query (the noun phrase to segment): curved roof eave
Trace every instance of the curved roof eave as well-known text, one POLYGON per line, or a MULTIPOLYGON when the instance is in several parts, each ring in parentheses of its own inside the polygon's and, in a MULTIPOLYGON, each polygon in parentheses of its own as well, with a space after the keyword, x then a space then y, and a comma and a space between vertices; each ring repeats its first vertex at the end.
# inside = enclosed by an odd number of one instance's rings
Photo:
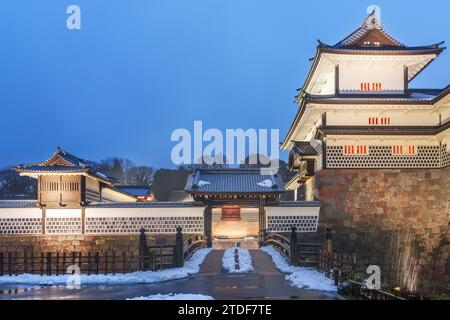
POLYGON ((299 104, 300 102, 300 105, 296 115, 293 122, 292 123, 280 147, 281 150, 287 150, 289 145, 292 143, 292 136, 296 127, 297 127, 300 120, 304 112, 306 107, 305 103, 305 99, 301 98, 299 104))
POLYGON ((362 54, 371 55, 376 54, 403 55, 436 54, 438 55, 447 48, 438 46, 444 42, 440 43, 426 46, 410 47, 405 47, 383 46, 378 47, 374 46, 370 47, 361 47, 363 46, 355 47, 351 46, 347 47, 338 47, 327 45, 322 43, 318 46, 320 53, 352 54, 362 54))

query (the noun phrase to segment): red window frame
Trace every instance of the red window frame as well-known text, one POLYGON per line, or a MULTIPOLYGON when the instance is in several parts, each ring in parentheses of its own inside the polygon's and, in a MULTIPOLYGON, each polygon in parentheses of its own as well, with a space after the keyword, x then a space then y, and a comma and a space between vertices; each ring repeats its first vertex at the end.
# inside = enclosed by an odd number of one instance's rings
POLYGON ((360 85, 360 90, 363 91, 370 91, 374 92, 378 91, 382 91, 382 83, 380 82, 371 82, 373 83, 367 82, 361 82, 360 85))
POLYGON ((415 145, 393 145, 392 148, 392 154, 395 155, 415 155, 417 150, 415 145))
POLYGON ((389 117, 379 117, 381 118, 375 117, 369 117, 368 120, 369 125, 378 125, 380 123, 382 125, 390 125, 391 123, 391 118, 389 117))
POLYGON ((366 145, 344 145, 343 151, 344 155, 365 155, 369 152, 366 150, 368 150, 366 145))

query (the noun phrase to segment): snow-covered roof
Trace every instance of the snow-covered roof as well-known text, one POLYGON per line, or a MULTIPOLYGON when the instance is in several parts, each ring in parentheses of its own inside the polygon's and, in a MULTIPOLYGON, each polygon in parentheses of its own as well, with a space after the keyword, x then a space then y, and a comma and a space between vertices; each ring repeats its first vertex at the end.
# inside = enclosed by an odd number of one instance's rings
POLYGON ((231 169, 198 169, 187 182, 186 191, 192 193, 280 193, 284 192, 284 186, 281 179, 278 174, 271 174, 259 169, 246 168, 244 169, 231 169))
POLYGON ((119 185, 114 185, 114 188, 126 193, 130 194, 130 195, 138 197, 141 196, 146 196, 150 195, 151 191, 151 190, 150 186, 139 186, 119 185))

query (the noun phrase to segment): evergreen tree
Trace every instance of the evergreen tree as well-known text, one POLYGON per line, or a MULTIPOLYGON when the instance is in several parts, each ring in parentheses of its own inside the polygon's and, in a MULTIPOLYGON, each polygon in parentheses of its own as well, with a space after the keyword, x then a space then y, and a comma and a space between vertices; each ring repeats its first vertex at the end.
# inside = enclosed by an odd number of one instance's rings
POLYGON ((123 181, 124 175, 124 171, 122 165, 122 164, 119 158, 114 158, 113 160, 113 164, 111 170, 111 176, 115 178, 120 182, 123 181))

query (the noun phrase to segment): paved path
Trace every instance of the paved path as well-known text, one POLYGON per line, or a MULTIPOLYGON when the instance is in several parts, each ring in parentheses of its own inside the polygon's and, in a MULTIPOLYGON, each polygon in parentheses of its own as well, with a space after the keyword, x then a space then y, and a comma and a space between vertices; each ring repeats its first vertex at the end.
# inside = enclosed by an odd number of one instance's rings
POLYGON ((156 294, 181 293, 195 293, 209 295, 217 299, 228 299, 232 300, 249 299, 295 299, 310 300, 337 299, 336 295, 316 291, 300 289, 291 286, 284 278, 284 274, 277 270, 272 261, 270 256, 259 250, 250 250, 255 272, 243 274, 232 274, 221 272, 221 261, 224 250, 215 250, 208 254, 198 274, 186 279, 153 284, 84 286, 79 290, 70 290, 63 287, 46 287, 10 295, 0 295, 0 299, 123 299, 156 294))

